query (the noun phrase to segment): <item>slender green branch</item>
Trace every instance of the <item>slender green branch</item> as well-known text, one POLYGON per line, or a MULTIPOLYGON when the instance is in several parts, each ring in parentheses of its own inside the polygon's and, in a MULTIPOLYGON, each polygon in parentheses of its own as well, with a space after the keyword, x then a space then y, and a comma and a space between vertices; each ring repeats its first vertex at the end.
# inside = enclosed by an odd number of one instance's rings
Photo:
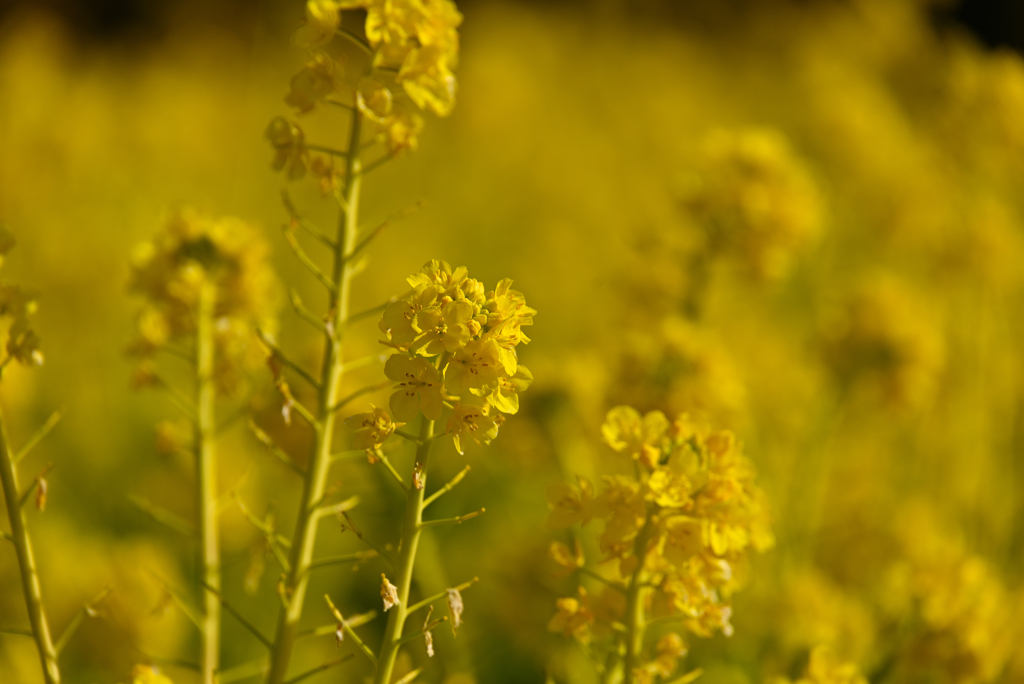
POLYGON ((58 657, 86 617, 96 617, 98 614, 96 607, 111 591, 110 587, 106 588, 91 601, 83 606, 75 615, 57 640, 54 647, 58 657))
POLYGON ((326 246, 331 249, 336 249, 336 245, 334 241, 310 222, 301 216, 296 209, 286 188, 282 192, 282 200, 286 210, 293 221, 326 246))
POLYGON ((378 460, 382 463, 395 481, 403 491, 408 491, 408 487, 405 483, 400 475, 391 463, 387 456, 382 453, 377 455, 378 460))
POLYGON ((467 465, 447 483, 425 499, 423 506, 425 508, 429 506, 440 497, 449 492, 462 481, 471 469, 471 466, 467 465))
POLYGON ((232 492, 232 496, 235 500, 244 516, 273 543, 278 544, 287 549, 291 549, 291 542, 284 536, 276 532, 275 528, 267 522, 259 520, 248 508, 242 501, 236 492, 232 492))
POLYGON ((467 520, 477 517, 487 511, 484 507, 478 510, 462 516, 456 516, 452 518, 434 520, 421 522, 420 527, 422 529, 450 523, 459 524, 467 520))
POLYGON ((380 547, 373 543, 366 537, 355 527, 347 513, 343 511, 342 516, 345 520, 347 529, 350 529, 358 538, 375 552, 390 565, 394 569, 398 568, 395 560, 380 547))
POLYGON ((32 631, 28 629, 6 628, 0 628, 0 634, 4 634, 18 636, 22 636, 32 638, 34 638, 34 635, 32 631))
POLYGON ((287 680, 286 684, 296 684, 301 681, 320 673, 326 671, 350 660, 355 655, 351 654, 346 655, 313 668, 291 679, 287 680))
POLYGON ((384 221, 368 232, 366 236, 355 245, 351 252, 344 256, 346 261, 352 261, 371 244, 374 239, 379 236, 382 231, 390 224, 390 221, 384 221))
POLYGON ((143 513, 156 522, 165 526, 172 530, 189 538, 195 538, 196 531, 193 525, 183 518, 152 503, 140 496, 128 493, 127 497, 130 502, 143 513))
POLYGON ((247 425, 258 441, 268 448, 268 450, 284 464, 301 477, 305 477, 305 473, 291 457, 273 442, 272 438, 265 432, 257 426, 253 420, 249 420, 247 425))
POLYGON ((337 292, 337 286, 333 280, 323 273, 313 260, 309 257, 299 243, 291 229, 291 225, 285 225, 283 231, 286 241, 296 255, 300 262, 332 295, 337 292))
POLYGON ((393 433, 397 436, 401 437, 417 445, 422 445, 422 439, 402 430, 395 429, 393 433))
POLYGON ((623 593, 627 593, 627 588, 620 583, 609 579, 602 576, 596 572, 584 566, 581 566, 577 568, 579 572, 607 586, 623 593))
POLYGON ((331 612, 337 621, 337 629, 340 629, 344 635, 348 635, 353 641, 364 655, 376 666, 377 662, 377 658, 372 651, 360 638, 354 631, 354 627, 359 625, 355 624, 355 620, 362 616, 357 616, 352 620, 346 620, 330 599, 329 595, 325 595, 325 599, 331 612))
MULTIPOLYGON (((19 502, 19 506, 24 508, 25 506, 31 498, 33 493, 38 487, 43 486, 42 483, 46 475, 51 471, 54 466, 54 463, 49 463, 43 470, 32 482, 21 495, 19 502)), ((45 499, 45 489, 43 492, 43 496, 45 499)))
POLYGON ((319 152, 343 158, 347 157, 348 153, 328 147, 319 145, 304 143, 303 147, 311 151, 319 152))
POLYGON ((377 316, 383 312, 389 304, 396 300, 392 299, 387 302, 356 313, 351 315, 344 321, 344 325, 346 326, 363 319, 377 316))
POLYGON ((193 423, 197 420, 196 409, 179 391, 163 379, 157 376, 155 379, 157 386, 161 388, 165 393, 165 395, 169 400, 178 409, 193 423))
POLYGON ((310 570, 344 563, 353 562, 357 563, 377 557, 378 553, 374 550, 362 551, 337 556, 333 556, 313 561, 310 566, 310 570))
POLYGON ((404 636, 399 640, 399 644, 403 644, 415 640, 419 638, 423 638, 426 633, 431 631, 438 625, 449 620, 448 616, 443 616, 427 624, 425 628, 413 634, 406 636, 404 636))
POLYGON ((258 660, 238 665, 226 670, 223 670, 218 673, 218 678, 219 684, 228 684, 264 674, 267 666, 267 659, 263 658, 258 660))
POLYGON ((382 166, 386 163, 394 159, 394 155, 390 153, 386 155, 369 164, 363 169, 363 173, 367 174, 378 168, 382 166))
MULTIPOLYGON (((448 589, 418 602, 407 608, 407 615, 411 614, 436 601, 447 598, 448 594, 448 589)), ((469 581, 454 587, 455 590, 460 592, 471 587, 479 581, 479 577, 475 577, 469 581)))
POLYGON ((294 372, 305 381, 314 389, 319 390, 320 386, 319 382, 313 378, 311 374, 296 363, 288 358, 269 338, 261 329, 257 329, 257 334, 262 343, 270 350, 274 357, 288 368, 294 372))
POLYGON ((326 332, 326 327, 323 321, 305 308, 296 289, 292 288, 289 291, 289 298, 293 308, 297 315, 321 333, 326 332))
MULTIPOLYGON (((195 625, 197 629, 202 629, 200 616, 192 607, 181 593, 164 580, 154 572, 150 571, 151 575, 159 585, 160 584, 166 593, 188 619, 195 625)), ((197 665, 195 669, 200 669, 197 665)))
POLYGON ((212 587, 204 583, 203 587, 207 592, 211 596, 259 641, 270 650, 272 646, 271 641, 267 638, 248 620, 236 609, 230 605, 220 592, 212 587))
POLYGON ((378 391, 387 387, 393 383, 390 381, 385 381, 364 387, 354 391, 336 403, 332 408, 332 412, 336 412, 359 397, 378 391))
POLYGON ((13 457, 13 463, 16 465, 43 439, 48 435, 61 419, 63 414, 63 409, 59 409, 52 414, 47 420, 29 439, 13 457))
POLYGON ((318 504, 315 510, 315 515, 319 517, 323 517, 335 515, 339 515, 353 509, 359 503, 359 496, 352 496, 345 500, 334 504, 318 504))
POLYGON ((397 684, 409 684, 418 677, 421 673, 423 668, 417 668, 394 683, 397 684))
POLYGON ((373 49, 367 41, 360 36, 347 29, 342 28, 338 30, 339 35, 349 40, 350 42, 366 51, 368 54, 372 54, 373 49))

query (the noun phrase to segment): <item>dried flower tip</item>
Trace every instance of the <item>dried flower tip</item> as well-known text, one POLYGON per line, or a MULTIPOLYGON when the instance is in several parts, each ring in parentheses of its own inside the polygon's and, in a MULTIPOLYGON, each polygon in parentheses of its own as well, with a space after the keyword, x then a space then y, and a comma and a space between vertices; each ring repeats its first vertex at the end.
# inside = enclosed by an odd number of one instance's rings
POLYGON ((44 511, 46 506, 48 485, 46 479, 40 476, 37 480, 37 487, 35 503, 36 508, 40 511, 44 511))
POLYGON ((434 609, 432 605, 428 609, 423 628, 424 632, 424 636, 428 657, 433 657, 435 654, 433 644, 433 639, 432 632, 428 629, 430 625, 430 619, 434 609))
POLYGON ((394 606, 399 604, 400 602, 397 591, 397 587, 389 582, 385 575, 382 573, 381 578, 382 576, 381 596, 384 603, 384 611, 386 612, 394 606))
POLYGON ((340 647, 344 639, 344 627, 343 623, 338 623, 337 629, 334 634, 336 641, 336 646, 340 647))
POLYGON ((460 593, 457 589, 447 589, 447 598, 448 606, 451 617, 453 635, 457 634, 457 629, 461 626, 462 622, 461 616, 464 608, 463 600, 460 593))
POLYGON ((423 490, 425 486, 425 477, 422 463, 416 463, 413 474, 413 484, 416 490, 423 490))

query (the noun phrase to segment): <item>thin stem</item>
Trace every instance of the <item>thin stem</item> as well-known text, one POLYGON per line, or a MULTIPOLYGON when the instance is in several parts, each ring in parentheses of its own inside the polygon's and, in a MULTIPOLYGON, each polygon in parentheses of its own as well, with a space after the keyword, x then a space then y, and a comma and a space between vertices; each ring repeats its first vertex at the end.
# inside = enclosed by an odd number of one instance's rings
MULTIPOLYGON (((449 589, 422 600, 408 607, 406 613, 407 615, 411 614, 436 601, 447 597, 449 589)), ((471 587, 479 581, 479 577, 474 577, 473 579, 457 586, 453 588, 460 592, 471 587)))
POLYGON ((200 603, 201 639, 200 667, 204 684, 215 684, 219 663, 221 623, 221 602, 218 597, 221 585, 217 514, 218 510, 214 443, 216 432, 214 401, 214 322, 217 290, 211 281, 201 287, 197 312, 195 404, 196 408, 195 445, 197 484, 197 518, 199 522, 199 564, 200 586, 207 588, 200 603))
POLYGON ((471 466, 467 465, 447 483, 436 491, 430 496, 425 499, 424 504, 424 508, 426 508, 443 495, 449 492, 457 485, 461 482, 471 469, 471 466))
MULTIPOLYGON (((377 658, 369 648, 354 631, 353 627, 359 624, 353 624, 359 616, 350 621, 346 621, 341 612, 336 607, 328 595, 325 595, 325 599, 331 612, 337 620, 338 629, 342 630, 342 634, 350 637, 364 655, 376 666, 377 662, 377 658)), ((371 614, 375 617, 375 613, 371 614)))
MULTIPOLYGON (((312 451, 304 480, 300 508, 293 537, 289 571, 284 580, 283 609, 280 613, 270 661, 267 684, 282 684, 286 680, 303 610, 317 530, 316 504, 323 499, 331 459, 338 390, 342 380, 342 327, 349 314, 350 283, 353 273, 344 257, 355 247, 362 173, 360 156, 362 116, 356 110, 352 116, 343 187, 337 237, 333 244, 333 264, 331 277, 317 276, 328 288, 330 318, 325 322, 324 349, 312 451)), ((285 234, 293 243, 294 239, 286 230, 285 234)))
POLYGON ((311 563, 310 570, 343 563, 354 562, 359 562, 371 559, 378 556, 377 551, 372 550, 368 551, 362 551, 336 556, 329 557, 317 560, 311 563))
POLYGON ((210 586, 204 584, 202 588, 206 589, 208 595, 213 597, 217 600, 218 604, 222 606, 259 641, 268 648, 272 648, 272 643, 247 619, 244 616, 228 603, 221 593, 210 586))
POLYGON ((364 387, 354 391, 339 401, 333 406, 332 411, 337 411, 361 396, 383 389, 392 384, 390 380, 364 387))
POLYGON ((0 414, 0 475, 11 528, 11 536, 15 547, 21 575, 23 592, 28 612, 33 637, 36 643, 46 684, 57 684, 61 681, 56 652, 43 606, 40 585, 24 513, 19 504, 19 490, 15 466, 2 414, 0 414))
POLYGON ((637 681, 635 673, 639 666, 642 652, 645 629, 644 601, 647 592, 644 580, 644 569, 647 547, 655 530, 652 512, 648 507, 647 520, 634 541, 634 553, 638 564, 630 578, 626 596, 626 652, 624 660, 624 683, 633 684, 637 681))
POLYGON ((418 446, 416 451, 414 472, 418 470, 421 487, 417 487, 414 482, 409 486, 406 499, 406 508, 398 566, 397 589, 399 602, 390 609, 378 664, 374 674, 374 684, 390 684, 392 673, 401 642, 403 629, 408 609, 408 601, 413 578, 416 553, 422 531, 422 519, 428 460, 431 444, 428 440, 433 436, 434 422, 423 417, 422 421, 418 446))
POLYGON ((478 510, 461 516, 456 516, 452 518, 432 520, 420 523, 420 528, 424 529, 435 526, 452 523, 456 524, 460 524, 465 521, 477 517, 487 511, 484 507, 478 510))
POLYGON ((54 412, 47 420, 32 436, 13 457, 13 461, 16 466, 42 439, 44 439, 50 431, 54 428, 61 418, 63 413, 63 409, 54 412))
POLYGON ((328 662, 313 668, 287 681, 286 684, 297 684, 303 680, 337 666, 351 659, 354 654, 348 654, 345 656, 328 662))

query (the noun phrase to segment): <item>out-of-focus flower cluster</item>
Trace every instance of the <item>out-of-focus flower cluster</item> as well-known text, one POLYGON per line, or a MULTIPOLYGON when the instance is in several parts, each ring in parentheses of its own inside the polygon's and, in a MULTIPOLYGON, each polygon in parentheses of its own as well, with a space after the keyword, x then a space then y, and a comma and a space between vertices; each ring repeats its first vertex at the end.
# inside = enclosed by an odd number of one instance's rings
MULTIPOLYGON (((631 407, 621 406, 609 411, 601 432, 610 448, 630 459, 638 477, 606 476, 600 493, 582 476, 576 487, 562 482, 551 485, 546 494, 551 507, 547 527, 560 529, 598 519, 605 522, 598 541, 602 557, 598 563, 609 585, 594 602, 581 586, 579 598, 561 599, 549 627, 586 643, 596 636, 604 638, 614 634, 613 623, 624 620, 623 588, 641 581, 656 589, 645 602, 645 611, 653 618, 675 617, 689 632, 705 638, 719 631, 732 635, 730 595, 743 584, 750 550, 765 551, 774 545, 766 497, 754 482, 755 472, 732 432, 712 431, 683 415, 671 422, 659 410, 642 415, 631 407)), ((551 549, 557 563, 569 574, 584 564, 581 555, 558 542, 551 549)), ((657 663, 671 650, 677 659, 685 650, 680 639, 678 649, 660 642, 651 661, 657 663)), ((676 665, 664 668, 668 677, 676 665)))
POLYGON ((794 682, 786 678, 779 677, 771 680, 771 684, 867 684, 867 680, 861 675, 854 664, 840 662, 830 648, 826 646, 819 646, 811 651, 805 675, 794 682))
POLYGON ((130 350, 143 360, 135 378, 142 386, 151 380, 151 358, 163 348, 192 355, 191 340, 196 332, 196 312, 204 288, 212 289, 215 342, 215 380, 220 391, 231 394, 237 387, 241 367, 261 363, 265 356, 254 335, 257 326, 272 333, 277 296, 276 281, 269 264, 266 244, 254 228, 240 220, 232 218, 214 219, 184 209, 169 218, 160 234, 153 241, 139 245, 133 260, 130 289, 144 297, 145 303, 137 318, 138 339, 130 350))
MULTIPOLYGON (((445 426, 461 454, 465 438, 487 445, 496 436, 506 414, 515 414, 519 408, 519 394, 533 382, 530 370, 518 362, 517 346, 530 341, 521 328, 531 325, 536 311, 527 305, 521 292, 511 289, 511 279, 502 279, 492 291, 486 291, 480 281, 470 278, 465 267, 453 269, 447 262, 434 260, 406 280, 412 291, 387 306, 378 325, 387 338, 383 342, 397 350, 385 363, 385 375, 397 384, 389 402, 394 419, 406 423, 422 413, 427 420, 439 420, 446 405, 453 410, 445 426)), ((349 426, 354 428, 357 448, 375 449, 393 432, 395 425, 383 408, 349 418, 349 426)))
POLYGON ((722 130, 712 132, 706 139, 703 164, 693 186, 684 191, 683 205, 704 233, 703 249, 710 258, 720 254, 733 256, 757 278, 778 278, 788 271, 795 252, 818 236, 822 228, 822 213, 820 193, 804 162, 797 157, 782 134, 770 129, 722 130))
MULTIPOLYGON (((32 325, 31 318, 38 308, 37 295, 34 291, 2 280, 0 284, 0 316, 10 318, 10 324, 6 346, 7 357, 4 363, 15 360, 24 365, 37 367, 43 363, 44 357, 40 347, 40 340, 32 325)), ((6 254, 17 244, 13 235, 5 226, 0 226, 0 266, 6 254)))

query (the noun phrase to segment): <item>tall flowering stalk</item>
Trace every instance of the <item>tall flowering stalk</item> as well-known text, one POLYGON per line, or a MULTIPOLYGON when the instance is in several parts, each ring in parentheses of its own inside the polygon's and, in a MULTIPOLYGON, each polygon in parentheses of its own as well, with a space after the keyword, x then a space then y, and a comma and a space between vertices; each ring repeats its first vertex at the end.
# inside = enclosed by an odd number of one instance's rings
MULTIPOLYGON (((566 576, 577 572, 597 582, 601 592, 592 596, 581 584, 577 596, 559 599, 549 629, 573 637, 589 649, 595 642, 603 647, 602 681, 644 684, 672 676, 686 648, 681 632, 707 637, 716 632, 732 635, 730 596, 739 587, 750 549, 764 551, 773 545, 765 496, 754 483, 754 471, 731 432, 706 430, 684 415, 671 422, 658 410, 644 415, 626 406, 611 409, 602 428, 604 439, 614 450, 630 459, 634 476, 606 476, 600 493, 583 477, 576 486, 560 483, 550 486, 547 495, 552 509, 547 525, 557 530, 599 519, 606 523, 598 541, 603 557, 598 568, 587 567, 579 544, 574 551, 560 541, 552 544, 552 555, 566 576)), ((690 681, 695 672, 677 681, 690 681)))
MULTIPOLYGON (((266 262, 266 247, 251 227, 235 219, 211 219, 185 210, 173 216, 153 242, 140 247, 133 266, 131 287, 147 299, 138 319, 140 338, 131 350, 142 359, 135 379, 138 384, 164 388, 192 422, 192 451, 195 466, 199 612, 198 625, 201 635, 200 668, 204 684, 213 684, 220 669, 221 584, 216 447, 216 399, 218 394, 231 395, 239 384, 239 372, 246 359, 260 358, 253 334, 256 325, 266 326, 273 308, 273 277, 266 262), (192 398, 183 395, 156 371, 155 357, 162 351, 188 361, 192 374, 192 398)), ((158 519, 171 520, 148 503, 143 506, 158 519)))
POLYGON ((386 308, 378 325, 396 352, 386 361, 384 373, 395 385, 389 402, 390 412, 376 407, 346 420, 354 432, 354 446, 366 448, 374 461, 383 462, 406 497, 399 553, 393 564, 396 585, 382 575, 382 597, 389 616, 379 654, 373 658, 375 684, 390 684, 400 646, 422 635, 428 655, 433 656, 431 629, 442 620, 431 621, 432 603, 447 597, 453 630, 460 624, 462 608, 461 590, 474 582, 445 590, 410 605, 417 550, 424 529, 447 523, 459 523, 483 513, 483 509, 456 518, 424 521, 424 510, 463 479, 468 468, 427 497, 428 465, 432 444, 440 437, 450 436, 460 454, 468 441, 487 445, 495 438, 506 415, 518 412, 519 394, 531 384, 533 374, 518 362, 517 345, 530 342, 521 328, 532 324, 535 310, 526 305, 524 296, 511 288, 511 280, 504 279, 488 292, 480 281, 470 278, 466 268, 452 269, 446 262, 432 261, 406 280, 412 291, 386 308), (411 441, 416 447, 413 469, 403 478, 380 449, 394 435, 411 441), (421 630, 410 635, 405 624, 412 613, 430 607, 421 630), (397 429, 418 419, 420 424, 416 436, 397 429))
MULTIPOLYGON (((309 62, 292 80, 286 102, 302 115, 324 105, 348 111, 349 122, 346 148, 340 150, 307 142, 299 124, 278 116, 265 132, 275 150, 274 167, 294 180, 312 173, 324 195, 333 195, 340 210, 333 237, 309 223, 286 198, 291 220, 285 230, 286 239, 298 258, 328 292, 327 312, 319 317, 305 309, 297 295, 292 298, 297 314, 322 332, 324 345, 319 373, 314 376, 291 361, 269 340, 279 387, 285 399, 285 412, 295 412, 311 425, 314 435, 307 467, 298 470, 303 478, 301 501, 280 590, 283 604, 272 645, 267 681, 276 684, 286 681, 304 607, 319 520, 328 514, 344 512, 355 504, 354 498, 328 506, 324 497, 332 458, 337 411, 365 390, 345 398, 338 396, 344 373, 343 337, 347 326, 365 314, 349 314, 350 284, 359 256, 384 226, 361 230, 358 216, 363 175, 402 152, 415 149, 423 122, 418 112, 423 109, 446 116, 454 106, 455 80, 452 70, 457 62, 460 15, 450 0, 308 0, 305 25, 295 34, 295 42, 309 50, 309 62), (296 400, 281 372, 287 370, 311 386, 317 398, 311 409, 296 400), (300 243, 295 229, 305 230, 328 250, 330 266, 322 269, 300 243), (365 10, 364 36, 343 28, 341 11, 365 10), (340 36, 348 54, 331 44, 340 36), (364 164, 364 155, 374 155, 374 160, 364 164)), ((290 457, 271 443, 272 448, 290 463, 290 457)))

